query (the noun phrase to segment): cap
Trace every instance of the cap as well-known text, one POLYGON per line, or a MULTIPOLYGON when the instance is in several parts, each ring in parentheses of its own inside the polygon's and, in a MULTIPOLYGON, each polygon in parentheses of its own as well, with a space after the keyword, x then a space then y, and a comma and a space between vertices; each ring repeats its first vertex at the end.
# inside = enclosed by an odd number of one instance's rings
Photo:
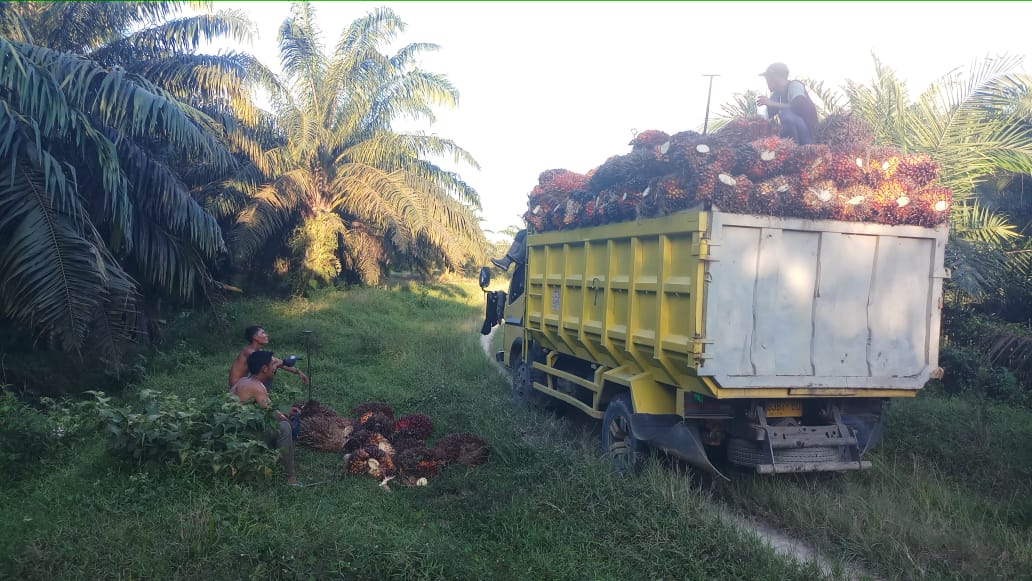
POLYGON ((783 63, 778 62, 770 64, 764 72, 760 73, 760 76, 782 76, 787 77, 789 72, 787 65, 783 63))

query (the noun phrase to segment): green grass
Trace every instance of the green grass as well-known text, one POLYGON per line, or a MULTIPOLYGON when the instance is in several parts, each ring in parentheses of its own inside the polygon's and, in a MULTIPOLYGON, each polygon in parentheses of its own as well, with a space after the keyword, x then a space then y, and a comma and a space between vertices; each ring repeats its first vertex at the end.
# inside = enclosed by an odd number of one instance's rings
POLYGON ((1032 579, 1032 412, 978 400, 921 394, 917 399, 895 401, 888 411, 885 441, 871 456, 873 470, 830 478, 809 476, 776 478, 741 475, 728 485, 719 485, 716 493, 750 512, 775 521, 836 557, 863 561, 872 571, 891 579, 1032 579))
MULTIPOLYGON (((470 283, 424 287, 410 285, 393 291, 370 289, 326 293, 309 300, 241 299, 229 306, 230 329, 212 326, 204 315, 185 313, 174 321, 169 341, 148 365, 147 374, 138 387, 200 397, 225 391, 228 367, 242 343, 243 326, 264 324, 272 339, 271 348, 281 355, 305 352, 300 330, 312 329, 313 397, 344 412, 361 401, 387 400, 398 413, 423 412, 435 421, 434 437, 463 430, 479 434, 492 444, 491 462, 475 469, 449 467, 426 487, 381 490, 370 477, 339 477, 341 460, 335 455, 299 451, 297 462, 301 480, 323 484, 301 489, 285 487, 282 475, 255 483, 233 483, 212 475, 168 468, 146 469, 111 460, 100 437, 52 454, 0 492, 0 578, 105 578, 204 579, 218 578, 517 579, 812 579, 820 576, 814 565, 800 566, 719 520, 694 481, 655 465, 638 477, 616 478, 599 457, 592 427, 512 405, 505 380, 487 360, 477 341, 482 297, 470 283)), ((296 377, 281 372, 272 398, 298 385, 296 377)))

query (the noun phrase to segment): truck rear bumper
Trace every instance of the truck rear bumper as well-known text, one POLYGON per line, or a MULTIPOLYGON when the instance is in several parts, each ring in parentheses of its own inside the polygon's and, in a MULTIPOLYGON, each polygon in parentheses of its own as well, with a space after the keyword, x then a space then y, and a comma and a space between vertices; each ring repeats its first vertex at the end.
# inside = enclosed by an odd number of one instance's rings
POLYGON ((812 472, 830 472, 859 470, 871 468, 872 465, 870 461, 840 461, 836 462, 826 462, 775 464, 756 465, 756 473, 763 474, 795 473, 812 472))

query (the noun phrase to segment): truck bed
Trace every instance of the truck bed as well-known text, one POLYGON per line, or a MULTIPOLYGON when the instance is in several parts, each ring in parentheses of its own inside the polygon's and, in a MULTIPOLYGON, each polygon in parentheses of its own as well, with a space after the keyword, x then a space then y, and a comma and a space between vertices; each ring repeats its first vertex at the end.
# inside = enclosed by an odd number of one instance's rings
POLYGON ((944 251, 948 229, 734 214, 699 210, 639 221, 528 236, 527 330, 543 346, 609 367, 616 377, 650 373, 658 383, 722 398, 902 395, 918 391, 937 370, 944 251))

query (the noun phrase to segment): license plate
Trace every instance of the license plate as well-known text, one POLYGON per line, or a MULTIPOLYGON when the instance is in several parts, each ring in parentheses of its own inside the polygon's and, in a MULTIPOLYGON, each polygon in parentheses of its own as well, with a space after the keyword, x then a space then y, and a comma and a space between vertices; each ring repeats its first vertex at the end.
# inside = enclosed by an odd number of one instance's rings
POLYGON ((802 415, 802 402, 798 401, 776 401, 774 402, 767 402, 766 407, 766 417, 797 417, 802 415))

